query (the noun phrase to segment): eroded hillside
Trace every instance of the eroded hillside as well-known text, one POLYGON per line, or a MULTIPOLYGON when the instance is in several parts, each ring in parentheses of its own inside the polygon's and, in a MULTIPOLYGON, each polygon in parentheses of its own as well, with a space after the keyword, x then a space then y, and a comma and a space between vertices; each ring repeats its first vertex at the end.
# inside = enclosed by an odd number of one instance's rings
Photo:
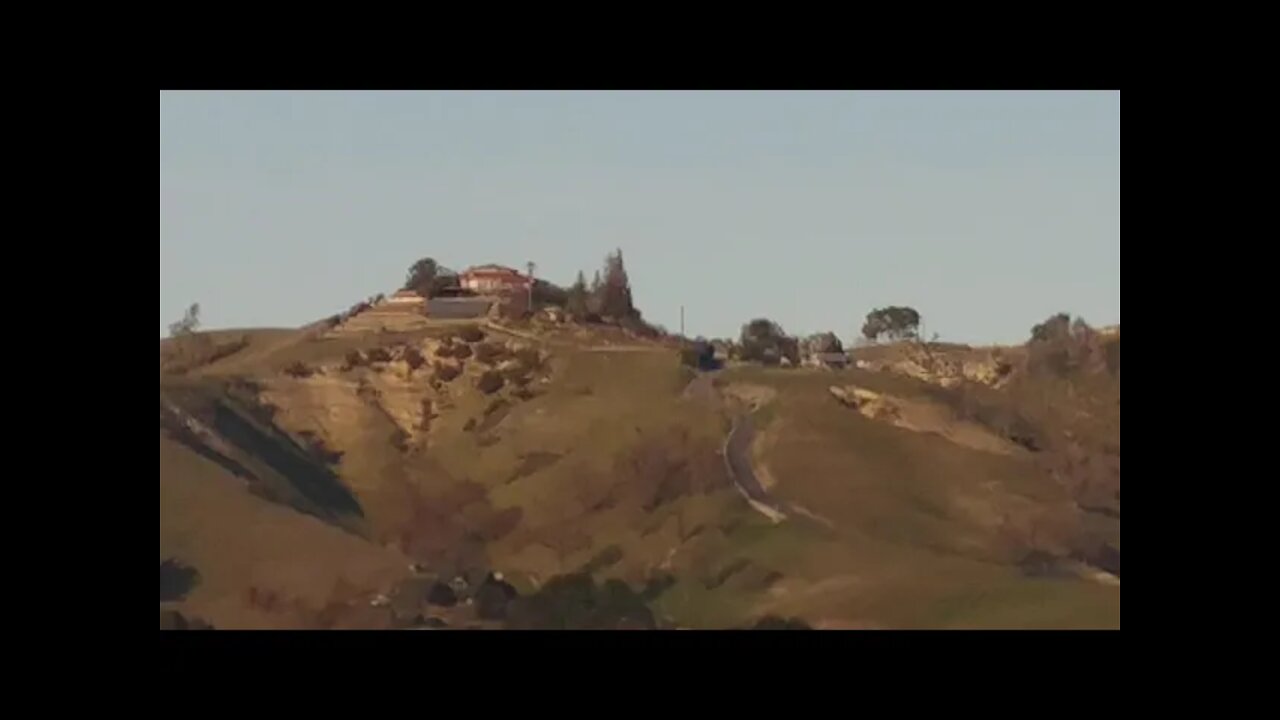
MULTIPOLYGON (((161 561, 174 557, 198 571, 200 580, 177 606, 217 627, 566 626, 740 627, 767 615, 791 616, 828 627, 1119 627, 1119 587, 1096 574, 1101 547, 1114 549, 1118 576, 1118 351, 1116 374, 1114 519, 1083 498, 1106 483, 1064 480, 1075 441, 1089 458, 1110 431, 1029 409, 1043 393, 1081 393, 1079 382, 1056 389, 1019 360, 993 374, 971 366, 961 382, 935 382, 882 368, 840 371, 734 369, 698 384, 675 350, 655 343, 568 328, 506 332, 494 327, 449 326, 402 334, 331 337, 319 332, 224 333, 212 337, 161 382, 161 561), (761 483, 791 512, 779 523, 756 511, 739 490, 723 453, 731 426, 753 407, 758 430, 749 451, 761 483), (837 398, 832 387, 876 392, 884 409, 871 412, 837 398), (615 614, 574 615, 584 606, 620 608, 615 614)), ((1062 413, 1061 404, 1041 397, 1041 405, 1062 413)))

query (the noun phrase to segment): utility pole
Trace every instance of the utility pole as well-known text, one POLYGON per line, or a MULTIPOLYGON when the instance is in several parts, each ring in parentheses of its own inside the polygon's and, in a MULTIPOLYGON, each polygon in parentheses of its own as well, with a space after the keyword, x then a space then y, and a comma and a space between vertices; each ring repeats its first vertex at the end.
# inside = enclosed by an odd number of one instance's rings
POLYGON ((685 336, 685 316, 684 307, 682 304, 680 307, 680 334, 682 338, 685 336))

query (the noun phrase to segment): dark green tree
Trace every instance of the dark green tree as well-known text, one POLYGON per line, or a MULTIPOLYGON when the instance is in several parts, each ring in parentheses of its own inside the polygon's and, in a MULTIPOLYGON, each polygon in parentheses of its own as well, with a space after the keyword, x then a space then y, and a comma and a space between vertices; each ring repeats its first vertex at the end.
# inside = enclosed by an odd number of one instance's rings
POLYGON ((843 347, 841 342, 837 336, 831 332, 825 332, 812 335, 807 339, 805 344, 808 354, 818 354, 839 353, 843 352, 843 347))
POLYGON ((1066 313, 1057 313, 1045 321, 1034 326, 1031 331, 1031 341, 1036 342, 1046 342, 1065 339, 1071 336, 1071 316, 1066 313))
POLYGON ((171 337, 178 337, 191 334, 198 330, 200 323, 199 317, 200 311, 200 307, 198 303, 193 303, 187 310, 181 320, 170 324, 168 329, 171 337))
POLYGON ((556 307, 563 308, 567 306, 568 294, 567 290, 553 283, 540 279, 535 279, 532 292, 534 308, 556 307))
POLYGON ((426 298, 432 288, 436 278, 440 271, 438 263, 433 258, 422 258, 415 262, 409 269, 403 289, 415 291, 426 298))
POLYGON ((890 306, 883 308, 875 309, 867 314, 862 330, 863 336, 872 342, 884 339, 897 340, 916 337, 922 317, 914 308, 902 306, 890 306))
POLYGON ((635 311, 628 277, 623 260, 622 251, 618 249, 606 257, 602 283, 599 288, 598 311, 601 315, 619 320, 633 319, 640 315, 635 311))
POLYGON ((784 356, 794 364, 799 361, 799 344, 797 340, 787 335, 780 325, 765 318, 757 318, 743 326, 740 334, 741 358, 748 361, 755 361, 770 365, 778 364, 784 356))
POLYGON ((570 313, 579 318, 585 317, 589 311, 589 293, 584 275, 580 270, 573 285, 569 288, 565 306, 566 310, 570 313))
POLYGON ((411 290, 426 298, 436 297, 448 290, 458 288, 458 281, 457 274, 450 269, 440 266, 433 258, 422 258, 414 263, 409 270, 404 285, 402 289, 411 290))

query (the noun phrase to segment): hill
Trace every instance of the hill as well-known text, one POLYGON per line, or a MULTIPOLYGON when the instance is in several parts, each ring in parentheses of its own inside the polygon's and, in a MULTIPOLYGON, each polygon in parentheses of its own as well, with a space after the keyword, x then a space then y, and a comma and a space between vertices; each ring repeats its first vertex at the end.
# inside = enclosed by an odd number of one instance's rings
POLYGON ((189 567, 195 578, 182 596, 163 606, 220 627, 746 627, 771 616, 797 618, 815 627, 1119 627, 1118 334, 1114 373, 1081 366, 1054 375, 1019 349, 999 376, 963 372, 966 347, 933 348, 924 374, 900 368, 912 349, 878 350, 858 367, 840 371, 741 367, 703 375, 682 365, 678 346, 606 328, 481 325, 438 324, 408 333, 332 335, 319 328, 199 333, 161 344, 161 560, 189 567), (934 377, 945 363, 960 363, 959 382, 934 377), (754 433, 743 442, 726 442, 746 421, 754 433), (760 499, 745 490, 746 481, 759 483, 760 499))

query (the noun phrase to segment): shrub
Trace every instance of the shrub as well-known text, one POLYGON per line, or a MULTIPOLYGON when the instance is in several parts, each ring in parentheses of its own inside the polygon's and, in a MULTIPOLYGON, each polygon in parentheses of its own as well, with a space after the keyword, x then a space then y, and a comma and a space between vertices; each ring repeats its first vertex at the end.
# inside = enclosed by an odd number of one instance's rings
POLYGON ((597 586, 589 574, 579 573, 553 578, 534 595, 514 598, 508 605, 508 627, 520 629, 650 629, 656 627, 656 621, 643 596, 619 580, 608 580, 602 588, 597 586))
POLYGON ((448 585, 441 582, 436 582, 427 593, 427 602, 432 605, 443 607, 452 607, 456 605, 458 600, 456 592, 448 585))
POLYGON ((621 629, 653 629, 657 624, 643 597, 624 582, 618 579, 608 579, 600 590, 600 608, 606 619, 604 624, 621 629))
POLYGON ((669 573, 660 571, 649 576, 641 593, 642 599, 647 602, 655 600, 668 590, 677 584, 677 578, 669 573))
POLYGON ((486 365, 494 365, 502 360, 507 358, 509 354, 505 346, 498 343, 486 343, 475 346, 475 358, 486 365))
POLYGON ((185 565, 175 559, 171 558, 160 563, 160 602, 182 600, 200 580, 200 573, 193 568, 185 565))
POLYGON ((534 369, 541 367, 542 362, 541 355, 537 349, 526 347, 518 349, 514 353, 514 358, 527 368, 534 369))
POLYGON ((458 377, 461 372, 460 367, 453 365, 448 365, 437 362, 434 366, 434 378, 442 382, 449 382, 458 377))
POLYGON ((490 370, 483 373, 478 380, 476 386, 480 391, 486 394, 491 394, 501 389, 505 383, 503 376, 500 373, 490 370))
POLYGON ((213 626, 206 621, 198 617, 187 617, 175 610, 160 610, 160 630, 214 630, 213 626))
POLYGON ((1120 340, 1117 338, 1106 343, 1104 347, 1105 358, 1105 362, 1108 372, 1113 376, 1119 377, 1120 373, 1120 340))
POLYGON ((422 353, 415 347, 407 347, 404 353, 404 358, 411 371, 419 369, 426 363, 426 359, 422 353))
POLYGON ((462 328, 459 333, 462 340, 468 343, 474 343, 482 341, 485 337, 485 333, 477 326, 473 325, 469 325, 462 328))
POLYGON ((476 613, 480 619, 489 620, 501 620, 506 618, 509 603, 519 595, 513 586, 490 575, 478 589, 475 597, 476 613))
POLYGON ((755 624, 752 629, 757 630, 811 630, 812 628, 804 621, 798 618, 784 618, 772 615, 766 615, 755 624))
POLYGON ((368 352, 367 357, 370 362, 382 363, 386 363, 391 361, 390 353, 385 348, 374 348, 368 352))
POLYGON ((403 429, 396 427, 390 435, 389 442, 398 452, 405 453, 409 451, 409 443, 410 437, 403 429))
POLYGON ((300 361, 295 361, 285 368, 284 373, 289 376, 295 378, 305 378, 310 377, 315 374, 314 370, 310 368, 300 361))
POLYGON ((472 357, 474 353, 470 345, 464 344, 457 344, 453 350, 453 357, 460 359, 466 359, 472 357))

